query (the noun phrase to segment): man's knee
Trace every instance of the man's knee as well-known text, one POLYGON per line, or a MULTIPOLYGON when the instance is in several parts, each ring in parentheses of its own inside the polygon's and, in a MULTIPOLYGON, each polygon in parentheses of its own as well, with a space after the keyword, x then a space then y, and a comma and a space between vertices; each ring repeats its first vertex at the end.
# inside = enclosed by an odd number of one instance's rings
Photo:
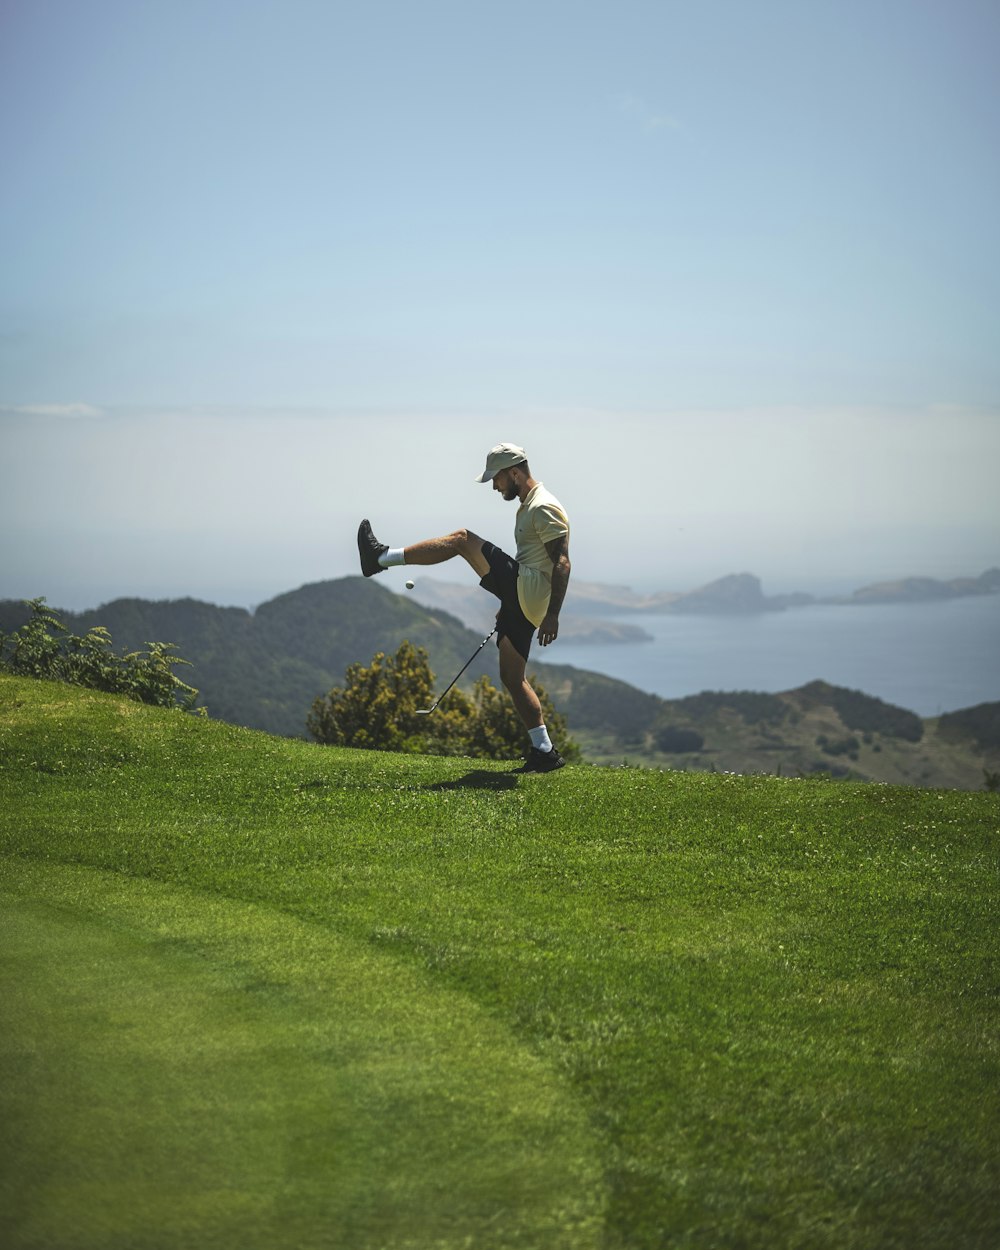
POLYGON ((500 641, 499 652, 499 669, 501 680, 506 688, 513 693, 520 690, 525 682, 526 662, 507 637, 503 636, 500 641))
POLYGON ((489 569, 489 565, 483 553, 484 540, 467 528, 462 528, 453 532, 449 537, 449 541, 455 552, 463 557, 472 567, 480 577, 485 576, 489 569))
POLYGON ((524 685, 524 675, 508 667, 501 664, 500 669, 500 675, 502 683, 507 691, 513 695, 519 695, 524 685))
POLYGON ((481 549, 482 545, 482 539, 470 530, 463 527, 453 532, 450 538, 455 547, 463 554, 472 549, 481 549))

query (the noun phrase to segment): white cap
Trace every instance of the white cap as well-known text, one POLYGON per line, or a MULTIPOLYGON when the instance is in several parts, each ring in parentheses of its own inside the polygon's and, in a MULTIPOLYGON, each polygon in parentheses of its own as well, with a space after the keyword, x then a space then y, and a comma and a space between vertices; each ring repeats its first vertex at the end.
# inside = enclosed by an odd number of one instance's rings
POLYGON ((523 448, 510 443, 501 443, 492 448, 487 457, 485 470, 476 480, 481 483, 491 481, 500 470, 512 467, 527 460, 527 455, 523 448))

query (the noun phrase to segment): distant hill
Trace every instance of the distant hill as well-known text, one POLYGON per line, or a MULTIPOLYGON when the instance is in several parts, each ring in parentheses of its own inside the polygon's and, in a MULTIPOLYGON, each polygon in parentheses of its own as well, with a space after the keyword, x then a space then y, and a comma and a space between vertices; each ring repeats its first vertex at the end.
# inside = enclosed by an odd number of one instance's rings
MULTIPOLYGON (((453 675, 465 662, 482 636, 476 637, 455 618, 443 612, 430 613, 358 576, 307 585, 264 603, 252 613, 242 608, 220 607, 193 599, 166 601, 119 599, 88 612, 57 612, 69 629, 80 634, 95 625, 107 627, 117 650, 139 648, 151 640, 176 643, 178 654, 193 663, 194 669, 181 670, 181 676, 200 690, 200 701, 214 718, 287 736, 306 736, 305 720, 312 701, 343 681, 346 666, 356 661, 368 662, 376 651, 394 652, 404 637, 427 650, 435 673, 453 675)), ((23 604, 0 602, 0 630, 10 630, 28 617, 23 604)), ((496 671, 486 650, 469 673, 496 671)))
MULTIPOLYGON (((414 571, 415 587, 404 596, 428 609, 448 611, 472 629, 487 632, 495 619, 496 601, 473 583, 453 583, 420 576, 414 571)), ((601 619, 590 619, 586 614, 588 599, 586 591, 574 582, 572 595, 563 610, 560 620, 560 638, 566 641, 593 644, 614 644, 650 641, 653 636, 637 625, 601 619)))
MULTIPOLYGON (((368 663, 377 651, 393 653, 404 639, 426 649, 441 690, 462 667, 493 625, 493 619, 474 632, 445 610, 425 610, 417 602, 358 576, 306 585, 260 605, 254 612, 235 607, 220 607, 190 598, 165 601, 124 598, 81 613, 53 608, 70 631, 81 634, 98 624, 109 629, 116 651, 139 649, 152 640, 174 643, 178 654, 194 666, 178 673, 200 691, 199 703, 216 719, 287 736, 306 737, 305 721, 313 701, 344 681, 345 669, 353 662, 368 663)), ((615 734, 617 723, 631 724, 634 706, 656 709, 658 698, 603 675, 533 663, 530 670, 547 686, 573 672, 573 706, 559 709, 615 734)), ((484 672, 498 685, 496 650, 492 642, 470 666, 461 684, 468 686, 484 672)), ((24 603, 0 600, 0 631, 12 631, 29 618, 24 603)))
POLYGON ((926 577, 910 577, 894 581, 876 583, 856 590, 851 598, 853 603, 921 602, 979 595, 1000 593, 1000 568, 991 568, 976 578, 966 577, 943 581, 926 577))
MULTIPOLYGON (((810 595, 765 596, 759 579, 749 572, 728 575, 689 592, 662 592, 642 596, 626 587, 574 581, 562 612, 559 635, 568 641, 594 643, 623 643, 647 641, 651 636, 638 625, 606 621, 606 617, 633 614, 637 617, 662 614, 747 615, 778 610, 814 601, 810 595)), ((474 628, 485 622, 490 609, 478 587, 418 577, 412 594, 415 599, 426 606, 448 610, 474 628)))
POLYGON ((943 581, 925 577, 911 577, 862 587, 846 598, 818 598, 805 592, 772 596, 765 595, 759 578, 750 573, 729 574, 692 591, 663 593, 645 596, 634 595, 628 588, 589 586, 584 602, 591 613, 605 612, 647 614, 669 613, 710 615, 750 615, 827 602, 861 605, 879 603, 911 603, 1000 593, 1000 568, 991 568, 977 577, 964 577, 943 581))
POLYGON ((769 610, 769 603, 763 593, 759 579, 748 573, 728 575, 699 589, 680 596, 666 607, 672 613, 699 614, 718 614, 725 615, 757 613, 769 610))
POLYGON ((546 683, 558 706, 570 709, 570 726, 587 759, 608 764, 627 762, 678 769, 793 776, 827 773, 836 777, 910 785, 971 789, 982 789, 987 774, 1000 772, 1000 705, 992 704, 927 720, 868 695, 818 681, 778 694, 709 691, 672 701, 646 696, 618 704, 616 692, 592 686, 576 695, 574 670, 553 666, 546 683))
POLYGON ((981 750, 1000 750, 1000 702, 991 702, 943 715, 939 719, 939 729, 943 735, 954 740, 969 739, 981 750))
MULTIPOLYGON (((981 788, 985 770, 1000 770, 995 704, 928 721, 869 696, 818 681, 786 693, 712 692, 668 701, 610 677, 547 661, 530 665, 568 719, 571 733, 593 762, 620 763, 624 761, 671 768, 798 774, 826 771, 836 775, 909 784, 981 788)), ((287 736, 306 737, 305 719, 313 701, 343 682, 345 670, 353 661, 368 663, 376 651, 394 652, 404 639, 426 648, 441 690, 474 652, 486 631, 471 631, 449 612, 431 609, 358 576, 306 585, 259 606, 256 611, 219 607, 192 599, 165 601, 121 599, 87 612, 57 612, 71 631, 81 634, 98 623, 109 630, 117 650, 140 648, 150 641, 172 642, 194 668, 182 670, 214 718, 287 736)), ((24 604, 0 600, 0 631, 12 631, 28 618, 24 604)), ((498 684, 495 648, 491 645, 473 662, 465 681, 485 672, 498 684)))
MULTIPOLYGON (((631 615, 635 617, 670 614, 748 616, 823 603, 859 605, 882 603, 906 603, 1000 593, 1000 569, 991 569, 976 577, 963 577, 945 581, 920 576, 864 586, 845 597, 819 597, 803 592, 766 596, 760 579, 749 572, 729 574, 690 591, 641 594, 623 586, 573 580, 562 614, 562 636, 568 641, 594 643, 627 643, 648 640, 640 626, 606 621, 605 617, 631 615)), ((485 619, 489 608, 477 586, 418 578, 413 596, 425 606, 445 609, 476 629, 485 619)))
POLYGON ((572 596, 567 599, 567 611, 572 613, 657 615, 662 614, 749 615, 803 605, 814 601, 812 595, 804 594, 765 596, 759 577, 747 572, 726 575, 691 591, 681 592, 661 592, 645 595, 636 594, 627 588, 589 583, 582 587, 574 582, 572 596))

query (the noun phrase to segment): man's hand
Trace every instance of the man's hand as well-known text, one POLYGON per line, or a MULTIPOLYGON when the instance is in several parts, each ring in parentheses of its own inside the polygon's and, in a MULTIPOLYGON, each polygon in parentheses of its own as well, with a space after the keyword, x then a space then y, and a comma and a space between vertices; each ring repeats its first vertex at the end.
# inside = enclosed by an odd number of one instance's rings
POLYGON ((547 552, 553 563, 549 609, 539 628, 538 639, 540 645, 546 646, 557 638, 559 630, 558 617, 567 589, 571 567, 568 550, 568 536, 565 535, 545 543, 547 552))
POLYGON ((558 616, 550 612, 543 620, 538 632, 538 641, 541 646, 546 646, 558 637, 559 627, 558 616))

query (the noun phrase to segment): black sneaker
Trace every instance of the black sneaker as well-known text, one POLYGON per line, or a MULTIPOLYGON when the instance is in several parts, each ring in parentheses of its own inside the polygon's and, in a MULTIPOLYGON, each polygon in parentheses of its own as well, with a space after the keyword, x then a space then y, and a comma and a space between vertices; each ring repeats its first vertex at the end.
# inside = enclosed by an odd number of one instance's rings
POLYGON ((532 747, 522 768, 516 771, 524 773, 547 773, 563 767, 566 762, 554 746, 549 752, 544 752, 532 747))
POLYGON ((379 543, 373 534, 368 519, 364 519, 359 526, 358 535, 358 545, 362 572, 365 578, 386 571, 378 562, 380 556, 388 550, 388 545, 379 543))

